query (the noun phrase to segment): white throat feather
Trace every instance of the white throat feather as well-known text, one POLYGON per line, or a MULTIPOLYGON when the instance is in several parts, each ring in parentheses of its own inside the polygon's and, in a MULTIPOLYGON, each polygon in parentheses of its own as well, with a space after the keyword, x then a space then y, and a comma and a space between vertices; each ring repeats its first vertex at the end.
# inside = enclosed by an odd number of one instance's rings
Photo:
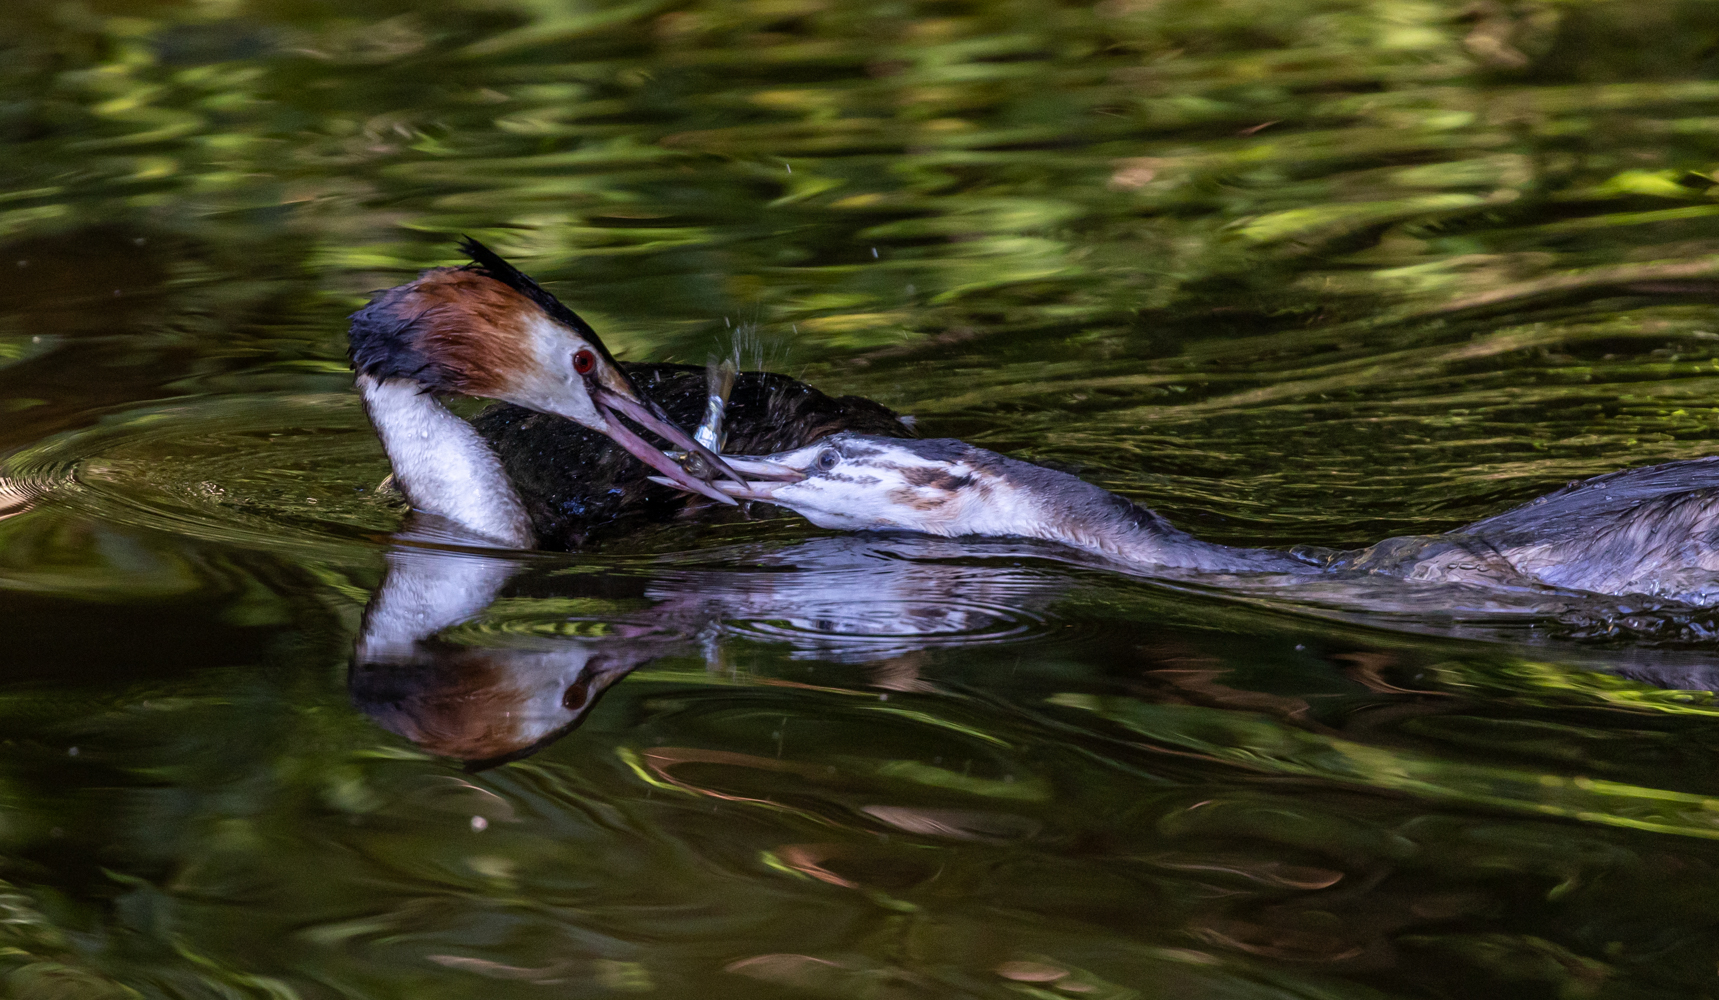
POLYGON ((472 426, 453 414, 415 383, 402 379, 378 380, 362 374, 357 379, 367 413, 376 428, 392 464, 396 481, 413 507, 453 521, 485 540, 507 547, 530 548, 537 539, 525 508, 495 453, 472 426))

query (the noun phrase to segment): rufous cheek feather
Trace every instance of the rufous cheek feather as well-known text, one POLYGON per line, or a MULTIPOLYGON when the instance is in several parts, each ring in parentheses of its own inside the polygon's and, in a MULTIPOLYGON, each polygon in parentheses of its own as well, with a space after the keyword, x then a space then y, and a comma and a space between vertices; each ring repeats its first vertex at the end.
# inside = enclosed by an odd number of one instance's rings
POLYGON ((405 378, 435 389, 492 397, 503 396, 518 373, 535 363, 527 326, 539 308, 521 294, 486 276, 456 268, 439 268, 424 273, 419 279, 383 293, 353 317, 351 340, 354 364, 360 372, 380 379, 405 378))

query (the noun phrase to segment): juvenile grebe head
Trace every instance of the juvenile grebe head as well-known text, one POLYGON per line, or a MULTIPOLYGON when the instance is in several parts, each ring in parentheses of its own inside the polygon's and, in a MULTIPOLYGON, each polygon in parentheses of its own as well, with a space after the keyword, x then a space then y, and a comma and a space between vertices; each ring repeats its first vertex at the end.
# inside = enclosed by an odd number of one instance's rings
POLYGON ((592 328, 551 294, 482 244, 468 238, 460 246, 474 261, 468 266, 431 269, 410 283, 384 291, 353 316, 349 335, 353 365, 360 374, 378 382, 405 380, 428 390, 493 398, 569 419, 604 434, 682 488, 728 500, 653 448, 617 418, 625 416, 679 448, 702 455, 711 468, 730 475, 727 465, 667 419, 659 407, 644 400, 592 328))
POLYGON ((1033 534, 1027 527, 1045 516, 1031 489, 1041 476, 1071 478, 950 439, 898 439, 839 433, 797 450, 754 459, 728 458, 731 464, 750 479, 744 486, 726 482, 719 486, 737 498, 765 501, 787 507, 821 527, 844 529, 895 529, 947 536, 975 534, 1033 534))

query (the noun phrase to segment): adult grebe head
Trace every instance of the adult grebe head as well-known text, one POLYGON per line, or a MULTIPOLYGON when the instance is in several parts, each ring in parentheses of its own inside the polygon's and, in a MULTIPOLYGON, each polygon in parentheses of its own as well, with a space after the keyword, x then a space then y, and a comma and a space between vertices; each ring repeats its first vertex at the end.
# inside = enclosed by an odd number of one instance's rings
POLYGON ((466 238, 460 248, 472 258, 472 265, 431 269, 412 282, 384 291, 351 318, 350 339, 352 361, 362 380, 405 380, 428 390, 493 398, 566 418, 604 434, 682 488, 727 500, 651 446, 618 419, 622 415, 684 450, 702 455, 712 469, 733 474, 719 458, 667 419, 658 406, 644 400, 591 327, 537 283, 477 241, 466 238))

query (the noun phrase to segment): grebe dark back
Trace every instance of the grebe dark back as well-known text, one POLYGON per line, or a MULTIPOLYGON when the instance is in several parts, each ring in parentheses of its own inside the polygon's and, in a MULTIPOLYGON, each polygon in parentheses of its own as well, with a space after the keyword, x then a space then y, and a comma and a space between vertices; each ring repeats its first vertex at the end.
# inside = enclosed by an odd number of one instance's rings
POLYGON ((807 447, 754 459, 728 458, 738 470, 778 477, 720 486, 737 497, 779 504, 826 528, 903 530, 946 536, 1015 536, 1062 543, 1145 573, 1376 574, 1429 583, 1649 596, 1694 605, 1719 604, 1719 458, 1706 458, 1618 472, 1577 483, 1490 518, 1441 535, 1392 537, 1360 551, 1242 549, 1203 541, 1175 528, 1158 514, 1074 477, 953 440, 898 440, 841 433, 807 447))

